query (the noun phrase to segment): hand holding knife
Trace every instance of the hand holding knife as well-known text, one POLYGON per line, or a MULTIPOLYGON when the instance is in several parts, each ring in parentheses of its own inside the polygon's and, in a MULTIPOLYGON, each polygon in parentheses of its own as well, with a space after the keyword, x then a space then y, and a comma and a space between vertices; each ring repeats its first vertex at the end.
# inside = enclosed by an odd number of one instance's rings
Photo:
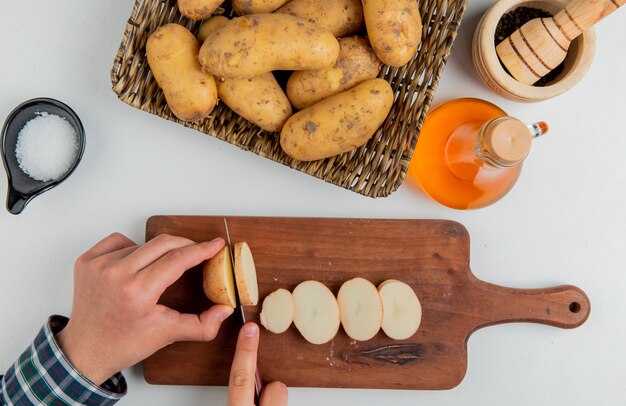
MULTIPOLYGON (((258 371, 258 367, 255 367, 255 404, 259 405, 260 395, 263 389, 263 385, 258 371)), ((226 218, 224 218, 224 223, 226 231, 228 251, 230 255, 231 263, 233 266, 233 277, 236 282, 236 275, 234 271, 234 255, 230 237, 230 234, 226 218)), ((236 301, 237 309, 240 315, 242 326, 246 324, 245 312, 240 300, 239 293, 237 289, 235 289, 236 297, 236 301)), ((258 335, 258 327, 256 327, 257 333, 258 335)), ((244 328, 248 329, 249 325, 244 328)))
POLYGON ((237 347, 231 368, 228 393, 228 406, 256 405, 263 406, 288 406, 288 389, 282 382, 272 382, 265 386, 259 399, 253 401, 255 394, 255 389, 254 380, 260 331, 258 326, 253 323, 247 323, 242 328, 239 334, 237 342, 237 347))

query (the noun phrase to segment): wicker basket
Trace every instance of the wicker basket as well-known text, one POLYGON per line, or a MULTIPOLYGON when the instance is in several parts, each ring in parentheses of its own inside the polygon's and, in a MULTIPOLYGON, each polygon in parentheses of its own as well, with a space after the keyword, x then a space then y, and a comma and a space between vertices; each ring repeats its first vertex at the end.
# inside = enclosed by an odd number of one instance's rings
MULTIPOLYGON (((220 103, 209 117, 199 124, 184 122, 176 118, 168 108, 162 92, 151 74, 145 54, 145 44, 150 34, 158 27, 170 22, 177 22, 196 32, 199 25, 181 16, 176 6, 176 0, 136 0, 111 72, 113 89, 120 99, 129 105, 211 135, 235 145, 347 189, 372 197, 384 197, 396 190, 402 183, 418 138, 419 131, 428 110, 465 10, 466 0, 432 0, 420 1, 420 9, 424 25, 422 42, 418 53, 408 64, 401 68, 383 67, 379 76, 389 81, 396 95, 394 104, 388 117, 368 143, 354 151, 320 161, 302 162, 292 159, 281 150, 278 133, 268 133, 235 114, 225 104, 220 103)), ((233 15, 227 3, 224 7, 226 15, 233 15)))

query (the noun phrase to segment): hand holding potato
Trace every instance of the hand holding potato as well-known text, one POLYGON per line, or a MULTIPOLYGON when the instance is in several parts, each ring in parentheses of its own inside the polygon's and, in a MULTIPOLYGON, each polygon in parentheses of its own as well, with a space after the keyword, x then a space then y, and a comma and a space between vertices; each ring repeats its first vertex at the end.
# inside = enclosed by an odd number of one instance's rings
POLYGON ((215 255, 224 245, 222 238, 200 244, 185 238, 162 235, 143 245, 138 245, 121 234, 112 234, 83 254, 76 262, 74 273, 74 299, 70 321, 56 337, 59 345, 68 359, 80 372, 97 385, 101 384, 114 374, 146 358, 158 350, 176 341, 211 341, 216 335, 222 322, 234 311, 228 306, 216 305, 200 314, 183 314, 157 303, 162 293, 188 269, 215 255))

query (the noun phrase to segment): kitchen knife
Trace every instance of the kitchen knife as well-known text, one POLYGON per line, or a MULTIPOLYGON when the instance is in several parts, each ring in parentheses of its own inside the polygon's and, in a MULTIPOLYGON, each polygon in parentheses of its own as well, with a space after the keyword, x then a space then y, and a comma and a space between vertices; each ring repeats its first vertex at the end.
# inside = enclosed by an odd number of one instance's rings
MULTIPOLYGON (((238 312, 239 312, 242 325, 246 323, 245 312, 242 304, 241 303, 237 286, 238 286, 237 281, 236 274, 234 270, 235 268, 234 254, 233 247, 231 243, 230 234, 227 220, 224 216, 224 223, 226 232, 227 240, 226 242, 228 247, 229 254, 231 259, 233 278, 235 282, 235 288, 236 304, 238 312)), ((263 388, 263 387, 259 372, 257 366, 255 369, 255 403, 259 405, 260 398, 260 394, 263 388)))

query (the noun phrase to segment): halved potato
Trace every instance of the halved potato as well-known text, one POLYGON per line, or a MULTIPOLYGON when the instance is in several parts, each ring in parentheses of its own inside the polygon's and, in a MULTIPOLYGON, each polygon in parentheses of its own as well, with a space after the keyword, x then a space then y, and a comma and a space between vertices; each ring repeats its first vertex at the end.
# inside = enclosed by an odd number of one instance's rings
POLYGON ((232 307, 236 307, 236 302, 235 285, 230 254, 227 245, 212 258, 205 263, 203 267, 203 288, 206 295, 213 303, 227 305, 232 307))
POLYGON ((344 283, 340 289, 337 298, 340 311, 342 325, 348 336, 355 340, 364 341, 371 339, 377 334, 381 327, 383 316, 383 307, 381 299, 375 286, 370 282, 362 278, 354 278, 344 283))
POLYGON ((235 278, 240 301, 243 306, 255 306, 258 302, 258 288, 255 264, 250 248, 246 242, 241 242, 234 245, 235 278))
POLYGON ((382 328, 386 335, 393 339, 400 340, 409 338, 415 334, 418 329, 421 322, 422 312, 421 305, 417 296, 412 288, 407 284, 403 282, 395 280, 388 280, 379 285, 378 291, 383 304, 383 315, 382 328))
POLYGON ((293 321, 294 311, 294 304, 292 295, 288 290, 282 289, 278 289, 270 294, 264 299, 260 316, 260 323, 268 330, 277 334, 285 332, 289 328, 293 321))
POLYGON ((297 328, 305 339, 312 344, 323 344, 333 339, 338 331, 340 323, 339 308, 334 295, 326 286, 319 282, 315 281, 306 281, 299 284, 294 290, 292 294, 294 303, 294 314, 293 321, 297 328))

